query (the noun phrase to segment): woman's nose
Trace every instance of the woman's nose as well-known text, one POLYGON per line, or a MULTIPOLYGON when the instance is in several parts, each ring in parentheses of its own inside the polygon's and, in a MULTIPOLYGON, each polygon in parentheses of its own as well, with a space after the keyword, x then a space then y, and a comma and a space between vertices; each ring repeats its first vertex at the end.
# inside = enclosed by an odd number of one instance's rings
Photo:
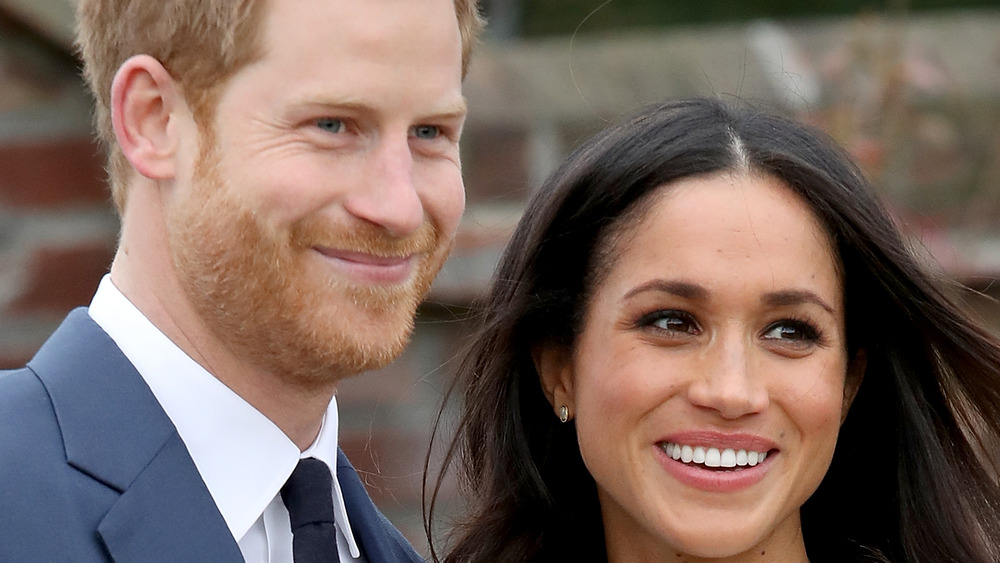
POLYGON ((733 420, 751 414, 759 413, 765 410, 769 403, 769 396, 764 380, 752 361, 749 344, 741 337, 729 337, 706 350, 700 366, 696 368, 698 372, 692 374, 688 392, 688 400, 697 407, 714 410, 723 418, 733 420))

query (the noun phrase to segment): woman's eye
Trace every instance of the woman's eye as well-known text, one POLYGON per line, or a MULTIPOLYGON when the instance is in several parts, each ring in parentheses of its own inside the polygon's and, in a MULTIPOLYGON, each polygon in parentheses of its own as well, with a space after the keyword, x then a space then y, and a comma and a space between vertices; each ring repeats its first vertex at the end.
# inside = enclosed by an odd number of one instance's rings
POLYGON ((431 125, 422 125, 414 127, 413 136, 419 139, 429 140, 437 138, 441 134, 441 130, 439 127, 431 125))
POLYGON ((652 327, 660 330, 675 333, 679 333, 696 334, 700 333, 700 329, 694 319, 690 314, 681 311, 667 310, 665 311, 659 311, 645 315, 640 321, 639 325, 652 327))
POLYGON ((789 320, 783 320, 775 323, 766 328, 762 338, 769 340, 775 340, 792 341, 800 343, 806 343, 819 341, 820 336, 819 331, 809 323, 801 321, 789 320))
POLYGON ((321 118, 316 121, 316 126, 323 131, 331 133, 339 133, 343 131, 345 125, 343 120, 334 118, 321 118))

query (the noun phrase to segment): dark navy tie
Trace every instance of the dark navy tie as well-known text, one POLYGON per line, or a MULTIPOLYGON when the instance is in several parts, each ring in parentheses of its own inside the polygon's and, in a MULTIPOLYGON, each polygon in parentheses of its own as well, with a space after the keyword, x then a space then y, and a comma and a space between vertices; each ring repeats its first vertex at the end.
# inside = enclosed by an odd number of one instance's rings
POLYGON ((332 498, 332 477, 328 466, 323 462, 314 458, 301 459, 281 491, 282 499, 288 511, 293 535, 293 555, 294 563, 329 563, 339 561, 332 498))

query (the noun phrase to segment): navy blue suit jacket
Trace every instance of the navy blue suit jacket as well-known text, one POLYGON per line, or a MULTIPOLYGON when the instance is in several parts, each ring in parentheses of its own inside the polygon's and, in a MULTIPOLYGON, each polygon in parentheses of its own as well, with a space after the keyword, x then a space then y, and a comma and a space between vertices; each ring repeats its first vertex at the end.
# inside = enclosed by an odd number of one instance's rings
MULTIPOLYGON (((85 309, 74 310, 24 369, 0 373, 0 562, 203 562, 221 563, 242 561, 241 553, 175 428, 139 374, 105 332, 91 320, 85 309)), ((337 472, 354 533, 370 562, 423 561, 390 522, 376 509, 343 452, 339 452, 337 472)))

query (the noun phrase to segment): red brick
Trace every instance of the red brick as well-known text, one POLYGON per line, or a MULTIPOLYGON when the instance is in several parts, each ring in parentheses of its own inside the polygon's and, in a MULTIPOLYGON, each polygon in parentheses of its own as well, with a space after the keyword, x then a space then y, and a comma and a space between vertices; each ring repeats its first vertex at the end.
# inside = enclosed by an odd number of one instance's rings
POLYGON ((0 203, 7 206, 27 208, 42 208, 61 207, 83 203, 97 203, 108 201, 109 193, 105 187, 104 159, 96 145, 90 139, 69 139, 27 144, 0 146, 0 203))
POLYGON ((29 261, 28 281, 23 292, 9 307, 9 312, 13 314, 26 314, 41 313, 64 314, 75 307, 88 304, 101 278, 107 271, 113 257, 113 246, 94 243, 88 245, 66 248, 43 248, 35 251, 29 261))
POLYGON ((525 198, 529 191, 527 134, 522 130, 515 128, 492 127, 487 130, 466 137, 463 158, 464 179, 469 203, 520 200, 525 198))

